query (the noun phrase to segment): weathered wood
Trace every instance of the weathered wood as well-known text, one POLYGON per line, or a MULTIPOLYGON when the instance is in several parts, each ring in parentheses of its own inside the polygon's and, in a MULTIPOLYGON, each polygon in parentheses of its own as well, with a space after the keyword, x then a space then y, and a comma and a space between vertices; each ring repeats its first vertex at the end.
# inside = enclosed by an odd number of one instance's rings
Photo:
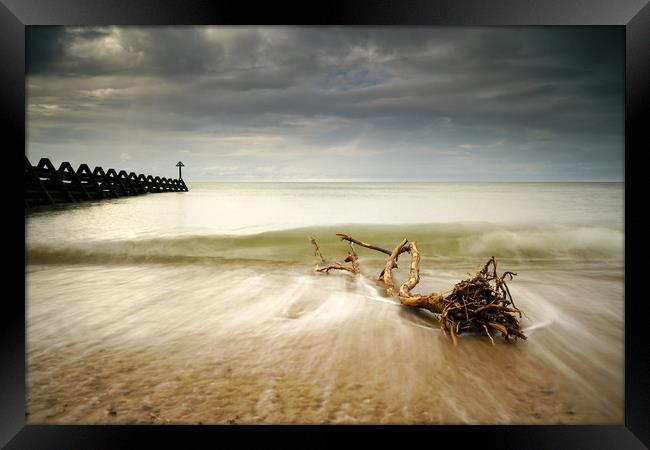
POLYGON ((406 306, 426 309, 438 315, 441 328, 448 332, 455 346, 458 341, 457 336, 466 331, 478 331, 485 334, 494 343, 490 328, 500 332, 507 342, 515 342, 518 338, 526 340, 517 317, 521 318, 522 313, 515 305, 505 280, 507 276, 511 281, 516 274, 512 272, 504 272, 500 277, 497 273, 497 263, 493 256, 474 277, 458 282, 449 293, 432 293, 428 295, 411 294, 420 279, 419 267, 420 263, 420 253, 415 241, 410 242, 405 238, 389 253, 384 249, 352 238, 346 234, 338 233, 342 240, 348 241, 352 250, 345 261, 352 262, 352 268, 339 263, 327 265, 314 238, 310 238, 322 263, 314 267, 317 272, 328 272, 333 269, 349 271, 356 275, 360 274, 358 259, 353 248, 354 243, 389 255, 380 279, 383 283, 388 296, 397 297, 401 303, 406 306), (411 255, 411 265, 408 279, 396 290, 392 274, 398 255, 408 251, 411 255))
POLYGON ((25 208, 30 207, 82 201, 88 201, 161 192, 187 192, 188 188, 183 181, 164 177, 147 176, 133 172, 128 173, 123 170, 117 172, 112 168, 105 172, 103 168, 98 165, 92 172, 86 164, 81 164, 75 172, 70 162, 63 162, 57 170, 48 158, 42 158, 36 166, 32 165, 25 155, 24 179, 25 187, 25 208))
POLYGON ((391 251, 369 244, 363 242, 355 239, 348 235, 344 233, 336 233, 336 235, 340 237, 342 241, 343 240, 371 249, 379 251, 386 254, 390 256, 391 255, 391 251))
MULTIPOLYGON (((349 242, 354 243, 363 247, 375 250, 386 254, 390 256, 391 255, 391 251, 357 240, 348 235, 344 233, 336 233, 341 239, 349 242)), ((408 251, 408 247, 403 247, 396 256, 393 261, 393 268, 398 268, 397 263, 400 254, 404 252, 408 251)), ((384 271, 383 269, 378 278, 379 280, 383 280, 384 275, 384 271)))
POLYGON ((407 243, 407 239, 405 237, 395 248, 390 254, 385 266, 383 274, 383 280, 385 285, 386 291, 389 296, 393 296, 395 294, 394 290, 394 286, 392 278, 392 271, 394 266, 396 265, 395 262, 402 249, 407 243))
POLYGON ((409 277, 400 287, 398 297, 401 303, 407 306, 422 308, 426 309, 434 313, 439 314, 443 312, 445 305, 444 298, 441 294, 433 293, 427 296, 411 294, 411 290, 419 283, 420 277, 419 273, 420 255, 416 241, 412 241, 403 247, 408 249, 411 254, 411 265, 409 277))
POLYGON ((320 272, 329 273, 330 270, 341 270, 350 272, 356 275, 360 274, 360 268, 358 262, 358 256, 354 248, 354 244, 350 241, 350 249, 344 262, 350 262, 351 266, 345 266, 344 264, 340 263, 327 264, 327 263, 316 241, 313 237, 310 237, 310 241, 315 248, 315 255, 319 256, 322 264, 315 266, 315 271, 320 272))

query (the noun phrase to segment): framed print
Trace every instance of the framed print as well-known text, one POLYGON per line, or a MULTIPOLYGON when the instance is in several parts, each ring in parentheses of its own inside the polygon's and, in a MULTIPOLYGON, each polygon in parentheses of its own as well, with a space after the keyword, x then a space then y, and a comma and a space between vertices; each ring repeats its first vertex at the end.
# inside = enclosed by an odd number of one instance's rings
POLYGON ((194 2, 93 3, 65 0, 50 2, 3 2, 3 115, 10 139, 7 191, 22 187, 23 197, 7 194, 12 251, 7 264, 10 285, 2 354, 2 443, 9 448, 134 446, 139 439, 191 439, 221 433, 243 440, 254 434, 306 432, 305 437, 369 430, 375 436, 404 433, 484 443, 488 438, 508 448, 544 448, 562 446, 643 448, 648 442, 648 353, 642 285, 643 269, 640 193, 642 112, 647 101, 649 5, 632 0, 613 6, 594 1, 580 7, 552 2, 408 2, 401 4, 336 3, 315 11, 194 2), (20 181, 14 164, 25 167, 20 181))

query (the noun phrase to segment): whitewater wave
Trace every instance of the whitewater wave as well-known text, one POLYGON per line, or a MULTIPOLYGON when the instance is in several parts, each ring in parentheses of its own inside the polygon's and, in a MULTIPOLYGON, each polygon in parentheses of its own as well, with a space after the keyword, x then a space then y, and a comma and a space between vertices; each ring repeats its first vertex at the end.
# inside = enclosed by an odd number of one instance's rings
MULTIPOLYGON (((26 243, 27 263, 124 262, 187 263, 202 261, 231 263, 239 261, 244 262, 308 264, 314 260, 313 250, 308 240, 309 235, 316 237, 325 255, 335 259, 345 253, 345 247, 334 234, 345 231, 356 238, 391 250, 403 238, 416 240, 423 256, 435 258, 478 258, 490 257, 531 260, 544 259, 611 260, 622 261, 624 257, 624 230, 614 227, 569 225, 545 226, 507 226, 479 223, 456 223, 452 224, 384 225, 361 225, 357 224, 321 227, 310 227, 266 232, 250 235, 211 235, 166 237, 126 240, 101 240, 78 242, 31 242, 28 235, 26 243)), ((383 254, 360 248, 363 258, 384 258, 383 254)))

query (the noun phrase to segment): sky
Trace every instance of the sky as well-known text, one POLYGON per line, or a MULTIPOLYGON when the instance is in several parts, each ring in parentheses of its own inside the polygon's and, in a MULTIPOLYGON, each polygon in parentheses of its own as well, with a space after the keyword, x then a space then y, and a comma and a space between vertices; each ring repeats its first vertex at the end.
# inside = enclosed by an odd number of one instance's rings
POLYGON ((26 47, 27 127, 27 154, 33 165, 46 156, 56 164, 67 160, 76 168, 80 163, 161 176, 178 176, 177 161, 184 162, 183 179, 193 181, 624 181, 624 33, 622 27, 495 27, 491 28, 393 27, 247 27, 240 26, 162 27, 62 27, 28 26, 26 47))

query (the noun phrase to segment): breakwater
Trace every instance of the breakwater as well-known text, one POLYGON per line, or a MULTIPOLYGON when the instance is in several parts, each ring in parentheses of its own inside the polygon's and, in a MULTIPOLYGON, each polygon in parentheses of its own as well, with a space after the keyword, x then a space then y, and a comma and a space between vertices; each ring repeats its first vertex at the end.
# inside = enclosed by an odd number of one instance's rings
POLYGON ((122 170, 118 172, 112 168, 105 170, 98 165, 92 172, 87 164, 81 164, 75 171, 69 162, 63 162, 57 169, 48 158, 41 158, 37 165, 33 166, 25 155, 25 207, 29 208, 35 206, 98 200, 138 195, 149 193, 176 192, 189 191, 183 180, 135 173, 122 170))

